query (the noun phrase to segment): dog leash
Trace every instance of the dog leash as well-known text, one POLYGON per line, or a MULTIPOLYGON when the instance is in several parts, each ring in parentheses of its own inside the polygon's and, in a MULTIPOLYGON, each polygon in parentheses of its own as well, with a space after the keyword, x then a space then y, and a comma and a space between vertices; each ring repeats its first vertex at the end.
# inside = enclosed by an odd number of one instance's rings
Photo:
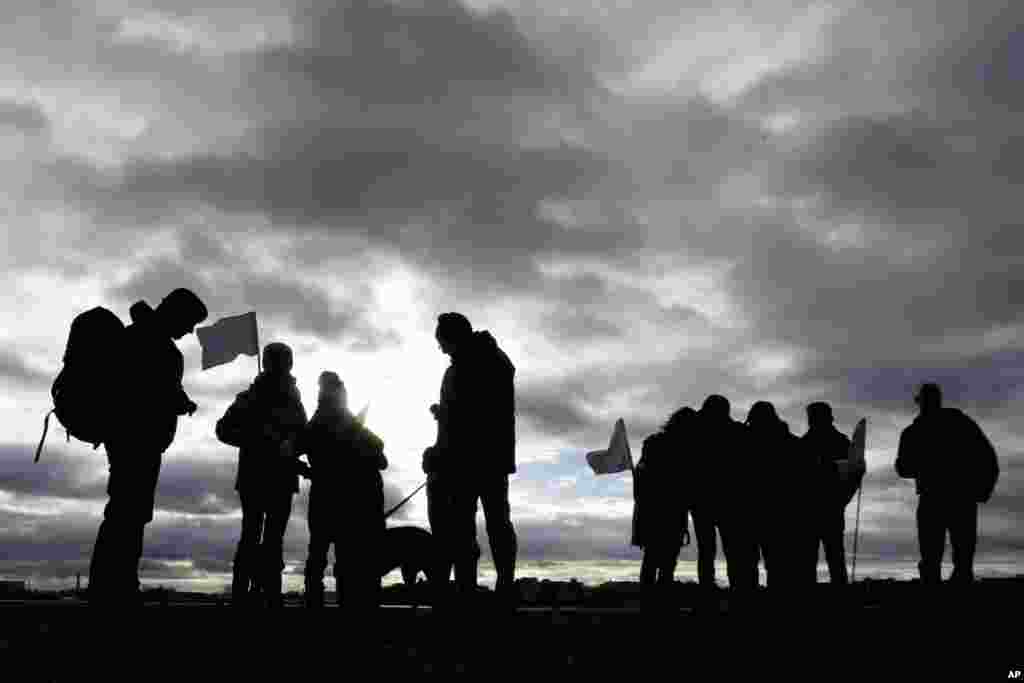
POLYGON ((385 513, 384 518, 386 519, 393 514, 405 504, 420 490, 426 486, 427 481, 425 481, 405 498, 387 512, 385 513))

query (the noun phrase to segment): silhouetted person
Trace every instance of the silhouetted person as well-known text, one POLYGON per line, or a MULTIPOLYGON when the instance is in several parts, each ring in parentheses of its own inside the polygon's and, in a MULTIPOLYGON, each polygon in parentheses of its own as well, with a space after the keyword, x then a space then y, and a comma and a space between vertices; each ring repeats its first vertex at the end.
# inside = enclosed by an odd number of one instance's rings
POLYGON ((323 606, 323 581, 330 545, 334 545, 335 559, 334 574, 338 583, 338 596, 347 609, 372 608, 379 606, 381 549, 385 528, 383 482, 381 471, 388 468, 381 439, 365 427, 349 412, 345 387, 336 372, 324 371, 319 378, 318 409, 297 441, 296 452, 308 455, 311 471, 308 520, 310 537, 305 573, 306 605, 313 607, 323 606))
POLYGON ((989 501, 999 475, 998 461, 993 446, 977 423, 959 409, 943 407, 941 390, 937 384, 923 384, 915 399, 921 413, 901 434, 895 468, 900 477, 915 479, 919 499, 917 519, 921 560, 918 566, 922 583, 936 584, 941 581, 941 566, 947 531, 952 545, 953 569, 951 581, 964 584, 973 582, 973 561, 976 548, 978 504, 989 501))
POLYGON ((517 539, 511 519, 508 495, 508 476, 515 472, 515 441, 514 366, 488 331, 473 331, 469 320, 459 313, 444 313, 437 319, 436 338, 443 352, 452 358, 443 378, 438 412, 439 430, 435 453, 441 471, 450 476, 453 489, 453 517, 452 548, 455 558, 456 583, 463 594, 473 594, 477 584, 478 546, 476 542, 476 516, 478 501, 482 503, 492 556, 497 574, 496 591, 504 598, 513 598, 517 539))
POLYGON ((692 513, 698 546, 698 572, 700 584, 705 587, 715 587, 714 561, 716 553, 715 530, 721 535, 730 587, 735 592, 748 592, 757 586, 756 564, 753 557, 752 515, 757 514, 750 508, 752 475, 749 465, 748 440, 745 426, 731 418, 729 401, 719 394, 707 397, 698 414, 697 449, 692 513))
POLYGON ((640 460, 634 473, 637 480, 636 493, 640 507, 639 536, 644 551, 640 579, 642 585, 672 585, 681 548, 690 542, 688 523, 689 504, 688 485, 684 473, 686 442, 695 426, 696 413, 692 408, 683 407, 673 413, 660 431, 645 439, 640 460))
POLYGON ((283 569, 283 539, 290 518, 293 495, 299 491, 298 478, 301 465, 295 452, 295 440, 306 425, 306 415, 295 380, 291 373, 294 358, 291 349, 283 343, 270 343, 263 350, 263 369, 247 390, 241 392, 216 425, 216 434, 219 441, 240 448, 236 487, 242 503, 242 530, 233 565, 232 600, 235 605, 252 604, 254 593, 261 593, 266 605, 281 606, 281 573, 283 569))
MULTIPOLYGON (((829 404, 815 401, 806 407, 809 430, 801 439, 802 446, 815 463, 815 484, 812 490, 812 518, 816 528, 813 555, 813 567, 815 582, 819 543, 824 548, 831 584, 845 585, 848 581, 844 545, 845 523, 845 508, 849 500, 841 480, 836 461, 849 458, 850 439, 835 428, 832 410, 829 404)), ((812 571, 809 560, 808 572, 812 571)))
POLYGON ((755 567, 759 556, 764 565, 767 584, 776 587, 791 587, 799 580, 800 558, 806 558, 815 545, 817 539, 807 517, 807 512, 803 502, 811 485, 814 472, 813 466, 800 447, 800 439, 792 434, 787 423, 780 419, 773 405, 765 401, 758 401, 752 407, 746 420, 751 449, 750 456, 755 483, 752 515, 755 517, 753 559, 755 567))
POLYGON ((107 490, 109 498, 98 533, 90 564, 90 600, 98 604, 138 604, 138 565, 142 552, 145 525, 152 520, 155 491, 164 451, 172 444, 179 415, 193 414, 197 407, 188 397, 182 386, 184 368, 183 357, 174 342, 193 332, 195 326, 208 316, 207 308, 194 293, 186 289, 176 289, 164 298, 154 311, 145 301, 139 301, 130 308, 132 323, 125 329, 120 366, 112 370, 123 389, 123 403, 114 431, 105 442, 110 472, 107 490))

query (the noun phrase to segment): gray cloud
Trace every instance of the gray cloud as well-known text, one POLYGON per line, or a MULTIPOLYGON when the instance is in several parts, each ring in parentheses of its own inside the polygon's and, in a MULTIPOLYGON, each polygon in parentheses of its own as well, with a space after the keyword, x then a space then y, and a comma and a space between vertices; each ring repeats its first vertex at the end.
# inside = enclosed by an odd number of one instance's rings
POLYGON ((49 120, 45 113, 38 107, 30 104, 24 104, 3 99, 0 103, 0 131, 7 128, 29 135, 36 135, 46 132, 49 127, 49 120))
POLYGON ((0 355, 0 377, 15 384, 34 389, 41 388, 50 385, 56 376, 28 364, 23 357, 11 350, 1 350, 0 355))

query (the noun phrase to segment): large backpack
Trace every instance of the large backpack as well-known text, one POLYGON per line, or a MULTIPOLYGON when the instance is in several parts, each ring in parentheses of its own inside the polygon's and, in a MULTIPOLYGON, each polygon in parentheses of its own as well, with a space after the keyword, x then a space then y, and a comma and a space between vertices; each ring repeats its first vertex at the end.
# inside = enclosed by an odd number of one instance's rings
POLYGON ((63 359, 63 367, 51 387, 53 408, 44 420, 44 430, 34 458, 38 462, 46 436, 50 414, 55 414, 69 436, 90 444, 95 449, 108 438, 113 414, 109 406, 116 383, 111 381, 112 369, 117 366, 125 326, 116 314, 103 307, 95 307, 76 316, 72 322, 63 359))

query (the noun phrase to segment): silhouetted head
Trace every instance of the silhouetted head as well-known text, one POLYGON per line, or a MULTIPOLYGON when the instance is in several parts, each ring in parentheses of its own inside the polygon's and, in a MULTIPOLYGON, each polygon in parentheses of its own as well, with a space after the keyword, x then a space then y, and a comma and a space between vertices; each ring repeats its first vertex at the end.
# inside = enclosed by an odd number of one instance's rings
POLYGON ((753 405, 748 413, 746 421, 747 426, 756 429, 775 426, 780 421, 775 408, 770 402, 764 401, 757 401, 753 405))
POLYGON ((330 371, 323 371, 319 377, 319 393, 318 400, 321 402, 333 403, 342 408, 347 408, 347 392, 344 384, 337 373, 330 371))
POLYGON ((925 413, 935 411, 942 408, 942 397, 941 388, 936 383, 923 383, 915 397, 915 401, 918 405, 921 413, 925 413))
POLYGON ((809 428, 812 429, 826 428, 832 425, 834 421, 832 410, 830 405, 824 402, 815 402, 808 405, 806 409, 809 428))
POLYGON ((677 410, 671 415, 662 428, 663 432, 674 432, 685 428, 697 414, 695 410, 688 406, 684 406, 677 410))
POLYGON ((265 345, 262 357, 263 368, 264 372, 273 375, 283 375, 291 372, 293 365, 293 354, 291 348, 283 343, 276 342, 265 345))
POLYGON ((156 312, 170 336, 176 339, 180 339, 186 335, 193 332, 195 326, 206 319, 208 315, 208 311, 205 305, 193 291, 183 288, 179 288, 174 290, 163 299, 157 307, 156 312))
POLYGON ((719 421, 729 420, 731 408, 729 401, 724 396, 718 395, 710 395, 705 400, 700 410, 700 414, 704 417, 712 420, 719 421))
POLYGON ((473 330, 470 321, 462 314, 455 312, 447 312, 438 316, 438 321, 435 336, 443 353, 451 356, 472 337, 473 330))

